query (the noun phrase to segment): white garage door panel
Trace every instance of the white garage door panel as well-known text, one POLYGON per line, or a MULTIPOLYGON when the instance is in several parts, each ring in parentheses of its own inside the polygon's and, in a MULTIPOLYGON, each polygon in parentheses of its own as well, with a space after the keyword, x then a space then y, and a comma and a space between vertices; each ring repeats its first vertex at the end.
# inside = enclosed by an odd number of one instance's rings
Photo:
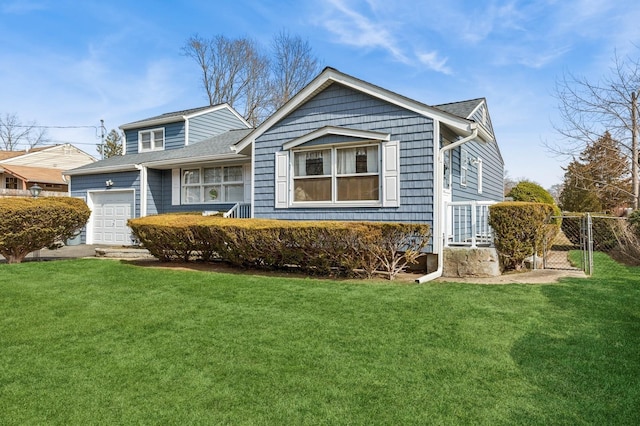
POLYGON ((93 240, 94 244, 106 244, 131 245, 131 235, 129 227, 127 225, 127 220, 133 217, 133 212, 134 194, 131 192, 109 192, 105 193, 93 193, 93 240))

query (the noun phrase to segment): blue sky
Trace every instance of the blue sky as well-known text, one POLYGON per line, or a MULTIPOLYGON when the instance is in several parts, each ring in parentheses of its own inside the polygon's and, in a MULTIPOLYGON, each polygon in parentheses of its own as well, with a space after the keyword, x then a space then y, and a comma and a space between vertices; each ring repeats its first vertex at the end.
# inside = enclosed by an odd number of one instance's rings
MULTIPOLYGON (((569 161, 549 154, 543 145, 560 140, 551 123, 557 120, 557 102, 553 95, 555 81, 565 72, 572 72, 595 81, 610 72, 613 55, 638 57, 640 50, 640 3, 636 0, 577 0, 505 1, 463 0, 431 1, 376 0, 220 1, 198 0, 164 1, 78 1, 0 0, 0 113, 15 113, 24 121, 37 121, 39 125, 66 127, 97 126, 103 118, 107 129, 160 113, 207 105, 196 65, 180 53, 186 39, 196 33, 207 38, 221 33, 229 37, 249 36, 267 48, 274 34, 284 29, 309 41, 321 63, 427 104, 439 104, 485 96, 509 176, 513 178, 528 178, 548 187, 563 180, 561 167, 569 161)), ((98 130, 90 128, 50 128, 48 133, 53 142, 70 142, 94 156, 98 130)))

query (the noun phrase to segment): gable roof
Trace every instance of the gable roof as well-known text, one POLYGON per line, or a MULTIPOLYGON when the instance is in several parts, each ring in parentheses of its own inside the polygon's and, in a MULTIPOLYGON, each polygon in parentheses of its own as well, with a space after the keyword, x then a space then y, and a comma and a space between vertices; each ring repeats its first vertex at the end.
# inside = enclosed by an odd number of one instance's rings
POLYGON ((438 105, 434 105, 434 107, 442 110, 454 115, 464 118, 469 118, 473 113, 485 100, 484 98, 479 98, 475 99, 469 100, 438 105))
POLYGON ((223 109, 228 109, 249 127, 249 125, 228 103, 221 103, 223 104, 212 105, 166 113, 144 119, 121 125, 119 128, 122 130, 128 130, 137 128, 153 126, 184 121, 185 121, 196 116, 223 109))
POLYGON ((59 147, 69 144, 54 144, 56 145, 43 146, 35 147, 24 150, 14 151, 4 151, 0 150, 0 162, 12 158, 19 157, 38 152, 50 150, 59 147))
POLYGON ((151 166, 157 168, 170 168, 178 164, 197 163, 233 157, 244 158, 232 151, 232 146, 249 134, 254 129, 239 129, 228 131, 224 133, 178 149, 130 154, 116 156, 64 172, 68 175, 78 175, 124 171, 136 170, 138 166, 151 166))
POLYGON ((19 156, 24 155, 26 151, 0 151, 0 161, 19 156))
MULTIPOLYGON (((243 152, 256 139, 271 127, 287 116, 298 107, 332 84, 337 83, 406 109, 413 111, 425 116, 433 118, 445 124, 465 136, 470 135, 477 126, 474 121, 451 113, 442 109, 430 106, 341 72, 331 67, 326 67, 321 73, 306 86, 259 126, 246 138, 236 146, 236 152, 243 152)), ((478 128, 480 138, 484 140, 492 140, 492 136, 478 128)))
POLYGON ((26 182, 34 182, 54 184, 67 184, 63 177, 63 171, 60 169, 12 165, 0 165, 0 170, 4 170, 4 172, 15 176, 26 182))

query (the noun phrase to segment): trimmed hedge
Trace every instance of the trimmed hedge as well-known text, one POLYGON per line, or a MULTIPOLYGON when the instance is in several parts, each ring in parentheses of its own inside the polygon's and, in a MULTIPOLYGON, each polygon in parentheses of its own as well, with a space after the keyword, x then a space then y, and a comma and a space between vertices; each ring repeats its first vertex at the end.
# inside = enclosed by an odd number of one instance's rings
POLYGON ((258 219, 235 219, 212 216, 207 217, 179 214, 167 214, 128 220, 133 233, 152 254, 162 261, 206 261, 220 259, 236 266, 269 269, 283 269, 295 266, 305 273, 323 275, 349 275, 364 274, 370 278, 376 271, 385 271, 391 280, 410 263, 414 263, 428 242, 430 231, 427 224, 408 224, 363 222, 289 221, 258 219))
POLYGON ((506 196, 513 198, 513 201, 536 202, 555 205, 555 201, 550 193, 536 183, 528 181, 522 181, 512 188, 506 196))
POLYGON ((81 199, 66 197, 43 197, 39 198, 0 198, 0 253, 7 259, 8 263, 20 263, 31 252, 48 247, 59 247, 58 242, 70 238, 85 225, 90 215, 90 211, 85 202, 81 199))
POLYGON ((557 225, 551 225, 547 223, 549 218, 554 212, 553 206, 545 203, 521 202, 502 202, 489 207, 490 211, 489 222, 494 231, 495 246, 500 256, 503 269, 508 270, 514 269, 518 270, 523 267, 525 259, 533 255, 535 250, 541 255, 542 242, 548 233, 557 232, 557 225))

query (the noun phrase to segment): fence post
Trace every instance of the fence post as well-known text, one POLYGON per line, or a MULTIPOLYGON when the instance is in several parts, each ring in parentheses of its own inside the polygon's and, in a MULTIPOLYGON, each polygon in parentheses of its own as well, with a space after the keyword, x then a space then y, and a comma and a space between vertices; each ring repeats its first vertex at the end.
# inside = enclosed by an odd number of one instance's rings
POLYGON ((587 234, 586 232, 587 240, 587 262, 585 265, 587 270, 585 271, 588 275, 592 275, 593 271, 593 246, 592 223, 592 218, 590 213, 586 213, 586 224, 587 230, 586 228, 587 234))

